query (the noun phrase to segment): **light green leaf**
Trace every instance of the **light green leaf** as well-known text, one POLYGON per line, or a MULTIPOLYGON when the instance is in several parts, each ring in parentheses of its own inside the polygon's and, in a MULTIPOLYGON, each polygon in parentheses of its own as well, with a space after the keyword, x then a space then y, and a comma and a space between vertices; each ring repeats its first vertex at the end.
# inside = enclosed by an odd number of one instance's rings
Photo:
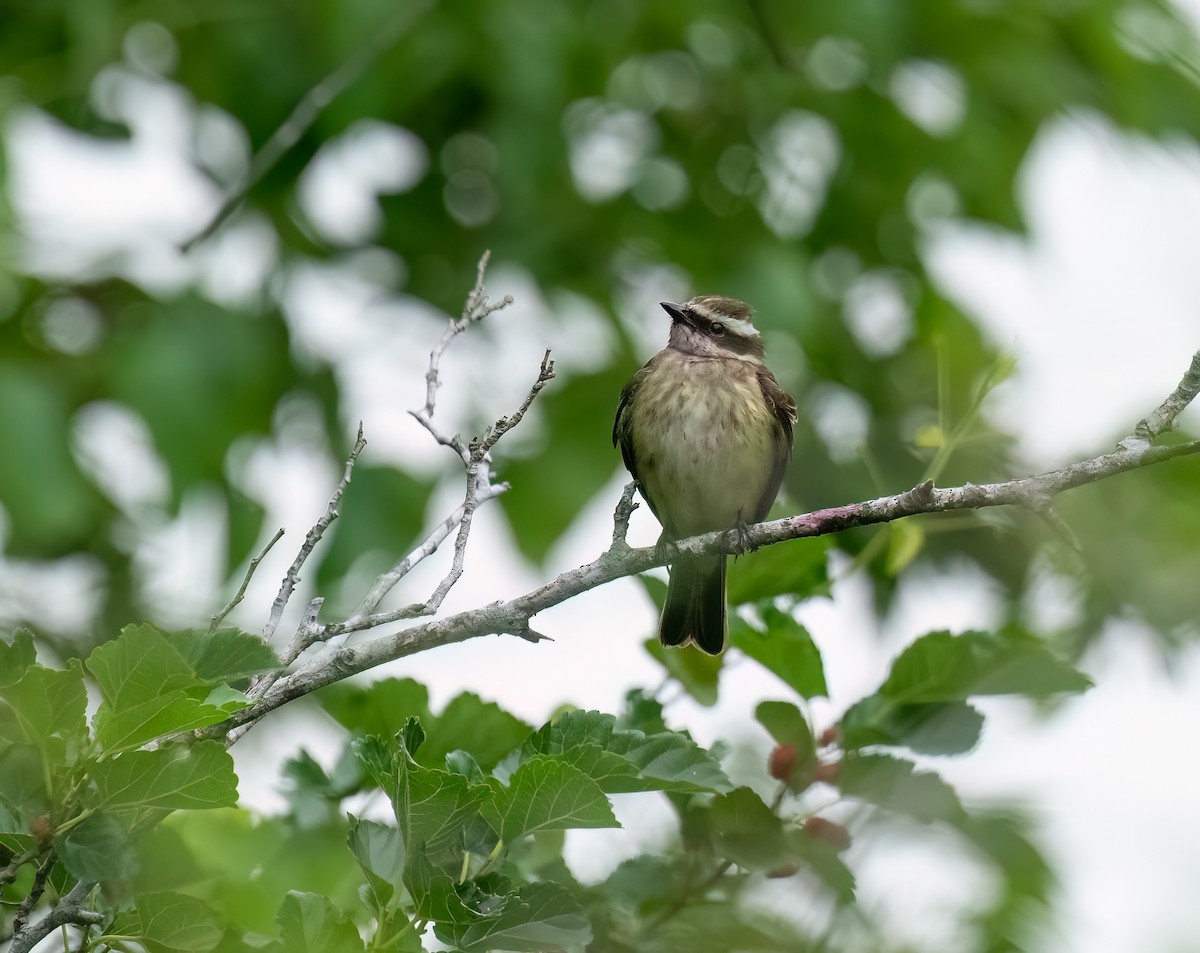
POLYGON ((595 781, 573 765, 554 757, 539 755, 524 761, 512 777, 509 787, 495 791, 490 809, 484 813, 507 842, 525 834, 546 830, 619 827, 608 799, 595 781))
POLYGON ((0 639, 0 687, 11 685, 20 678, 28 667, 34 664, 36 656, 32 633, 24 629, 19 629, 14 633, 11 643, 0 639))
POLYGON ((111 807, 136 807, 178 809, 200 809, 235 805, 237 798, 237 782, 232 759, 220 741, 205 741, 189 747, 172 746, 150 751, 128 751, 113 759, 102 761, 92 766, 91 775, 99 792, 99 803, 111 807))
POLYGON ((715 705, 718 699, 719 677, 724 660, 724 655, 711 656, 699 651, 664 647, 657 638, 650 638, 643 643, 646 650, 699 704, 706 706, 715 705))
POLYGON ((139 747, 146 742, 157 737, 219 723, 229 716, 223 708, 210 705, 189 696, 183 690, 175 690, 117 710, 105 703, 100 706, 94 720, 97 744, 110 753, 139 747))
POLYGON ((102 698, 111 711, 130 709, 147 701, 176 690, 184 690, 197 686, 198 680, 191 664, 181 652, 180 648, 151 624, 125 626, 117 638, 99 646, 89 655, 86 664, 99 686, 102 698))
POLYGON ((289 953, 363 953, 363 943, 353 922, 325 897, 317 894, 290 891, 280 907, 277 917, 284 949, 289 953))
POLYGON ((217 945, 225 931, 221 921, 209 906, 196 898, 177 893, 164 891, 140 895, 136 901, 136 908, 141 927, 141 942, 149 953, 206 953, 217 945))
POLYGON ((812 731, 803 713, 793 704, 787 702, 767 700, 760 703, 755 710, 755 717, 767 730, 777 743, 791 745, 796 749, 796 765, 801 768, 815 757, 816 746, 812 731))
POLYGON ((736 619, 731 620, 730 631, 731 645, 755 660, 779 677, 804 698, 823 697, 828 695, 820 653, 807 630, 790 616, 771 607, 763 607, 762 616, 767 628, 765 632, 761 632, 736 619))
POLYGON ((977 744, 982 731, 983 715, 967 702, 899 704, 881 694, 874 694, 858 702, 847 711, 840 722, 840 738, 843 748, 850 750, 872 745, 902 746, 923 754, 948 755, 966 753, 977 744))
POLYGON ((35 664, 28 667, 17 681, 0 689, 0 738, 16 744, 36 746, 51 763, 65 764, 86 735, 86 694, 81 666, 73 661, 66 670, 52 670, 35 664))
POLYGON ((351 851, 363 870, 395 888, 399 888, 402 882, 406 857, 405 845, 397 829, 372 821, 351 817, 348 841, 351 851))
POLYGON ((212 633, 202 630, 192 629, 171 634, 167 637, 188 662, 197 679, 206 683, 231 682, 278 668, 280 663, 272 648, 258 636, 235 629, 225 629, 212 633))

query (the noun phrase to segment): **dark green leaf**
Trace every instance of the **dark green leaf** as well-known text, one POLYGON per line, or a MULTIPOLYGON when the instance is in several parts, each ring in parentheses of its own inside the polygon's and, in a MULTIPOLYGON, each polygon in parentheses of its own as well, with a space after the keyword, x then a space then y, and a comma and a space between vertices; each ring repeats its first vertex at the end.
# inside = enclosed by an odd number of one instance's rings
POLYGON ((468 924, 438 925, 436 931, 438 938, 453 945, 464 953, 487 953, 494 950, 517 951, 552 951, 582 947, 591 941, 592 933, 588 920, 578 902, 565 890, 556 884, 540 883, 521 887, 516 896, 507 900, 496 916, 477 918, 468 924))
POLYGON ((842 859, 838 851, 833 845, 813 838, 801 831, 791 831, 788 838, 789 850, 794 857, 831 891, 840 906, 854 903, 856 884, 854 874, 842 859))
POLYGON ((923 822, 942 821, 958 823, 966 816, 955 792, 936 773, 917 771, 911 762, 884 755, 852 755, 842 760, 837 784, 845 796, 859 799, 912 817, 923 822))
POLYGON ((141 932, 140 941, 149 953, 205 953, 214 949, 224 933, 224 925, 209 906, 196 898, 173 892, 156 892, 140 895, 135 902, 141 932))
POLYGON ((100 803, 109 807, 137 807, 179 809, 199 809, 234 805, 237 799, 237 782, 232 759, 220 741, 205 741, 189 747, 171 746, 151 751, 128 751, 116 758, 92 765, 91 775, 97 787, 100 803))
POLYGON ((738 620, 730 620, 730 644, 757 661, 780 678, 803 697, 810 698, 828 695, 820 653, 807 631, 789 615, 769 607, 763 607, 762 616, 767 627, 765 632, 761 632, 738 620))
POLYGON ((78 880, 100 882, 129 879, 137 873, 138 865, 128 831, 112 816, 103 812, 98 812, 85 818, 65 832, 57 841, 58 854, 67 870, 78 880))
POLYGON ((894 661, 888 678, 879 690, 881 694, 897 702, 910 703, 958 701, 974 695, 1020 694, 1038 699, 1058 693, 1078 693, 1091 687, 1090 680, 1053 656, 1048 650, 1034 639, 1014 633, 967 632, 955 637, 947 632, 935 632, 918 639, 894 661))
POLYGON ((765 547, 753 553, 732 560, 728 570, 727 595, 730 606, 755 603, 782 595, 794 595, 801 598, 828 593, 828 578, 826 567, 829 544, 827 537, 817 537, 790 541, 784 544, 765 547))
POLYGON ((408 718, 416 717, 424 721, 433 720, 428 705, 428 693, 424 686, 411 679, 388 678, 376 682, 365 688, 343 684, 331 686, 319 693, 318 697, 326 711, 348 730, 389 738, 398 732, 408 718))
POLYGON ((840 724, 840 736, 843 747, 850 750, 872 745, 902 746, 923 754, 940 755, 960 754, 971 750, 978 742, 983 726, 983 715, 966 702, 899 704, 877 693, 853 705, 844 715, 840 724))
POLYGON ((743 868, 760 870, 773 868, 788 860, 781 821, 755 792, 744 786, 725 794, 717 795, 708 807, 708 819, 714 850, 721 856, 731 860, 743 868))
POLYGON ((523 741, 531 732, 531 727, 493 703, 485 702, 472 693, 462 693, 454 698, 437 717, 427 720, 422 718, 422 724, 427 727, 428 736, 416 760, 427 766, 441 766, 449 752, 459 749, 469 752, 484 770, 488 770, 523 741))

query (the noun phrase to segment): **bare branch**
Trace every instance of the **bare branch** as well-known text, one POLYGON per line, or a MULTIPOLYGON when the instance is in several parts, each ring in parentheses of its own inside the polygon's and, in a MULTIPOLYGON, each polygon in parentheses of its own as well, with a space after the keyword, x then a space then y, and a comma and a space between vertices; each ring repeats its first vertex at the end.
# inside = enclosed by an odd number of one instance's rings
POLYGON ((252 577, 261 562, 274 546, 284 535, 284 529, 280 528, 257 556, 251 560, 239 588, 234 596, 227 605, 212 617, 209 629, 210 634, 214 633, 220 624, 243 599, 252 577))
POLYGON ((1122 447, 1131 439, 1149 442, 1162 433, 1170 429, 1178 416, 1200 393, 1200 349, 1193 356, 1189 367, 1175 389, 1148 417, 1143 419, 1137 424, 1131 437, 1122 442, 1122 447))
POLYGON ((354 85, 378 59, 400 40, 415 22, 433 4, 428 0, 417 0, 397 5, 395 14, 333 72, 312 88, 304 95, 284 122, 277 128, 253 157, 247 171, 240 181, 228 194, 215 214, 201 230, 180 245, 180 251, 187 253, 214 234, 241 206, 251 189, 265 177, 312 126, 321 113, 354 85))
POLYGON ((346 461, 343 476, 333 493, 324 513, 309 531, 301 548, 283 580, 278 594, 274 600, 269 618, 263 632, 264 641, 270 642, 293 592, 300 579, 299 572, 330 524, 338 517, 340 500, 350 482, 354 465, 366 443, 360 422, 356 441, 346 461))
POLYGON ((14 932, 9 949, 9 953, 30 953, 38 943, 56 929, 69 923, 86 924, 100 924, 106 918, 100 913, 83 909, 84 903, 97 884, 81 880, 40 920, 14 932))
POLYGON ((613 523, 614 523, 611 549, 628 548, 626 539, 632 514, 639 506, 633 499, 638 484, 636 480, 628 483, 624 488, 620 499, 614 512, 613 523))

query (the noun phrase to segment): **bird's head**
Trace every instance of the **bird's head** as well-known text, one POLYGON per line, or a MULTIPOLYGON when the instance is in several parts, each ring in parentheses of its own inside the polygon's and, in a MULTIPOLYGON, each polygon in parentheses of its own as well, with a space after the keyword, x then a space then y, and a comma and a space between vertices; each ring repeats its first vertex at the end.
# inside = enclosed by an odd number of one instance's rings
POLYGON ((759 331, 754 327, 750 306, 739 300, 721 296, 698 296, 684 303, 662 302, 662 306, 672 319, 669 347, 694 355, 712 357, 733 356, 763 358, 764 350, 759 331))

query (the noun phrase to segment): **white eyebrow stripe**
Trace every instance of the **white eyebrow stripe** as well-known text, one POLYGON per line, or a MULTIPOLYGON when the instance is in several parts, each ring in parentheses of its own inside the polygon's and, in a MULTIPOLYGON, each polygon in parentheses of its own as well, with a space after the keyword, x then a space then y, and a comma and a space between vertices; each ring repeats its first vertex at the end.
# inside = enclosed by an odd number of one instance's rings
POLYGON ((688 307, 702 317, 708 320, 722 323, 728 332, 747 339, 758 339, 761 335, 750 320, 741 317, 725 314, 712 308, 702 301, 688 302, 688 307))

